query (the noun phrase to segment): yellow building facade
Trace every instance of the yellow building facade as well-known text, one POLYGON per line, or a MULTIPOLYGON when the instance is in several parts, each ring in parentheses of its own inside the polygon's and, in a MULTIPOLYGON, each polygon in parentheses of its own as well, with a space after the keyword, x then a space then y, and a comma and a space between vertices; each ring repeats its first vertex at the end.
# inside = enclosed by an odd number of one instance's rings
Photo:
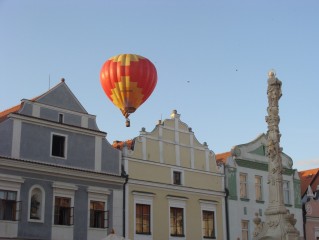
POLYGON ((139 136, 128 142, 116 142, 112 145, 122 150, 122 154, 124 169, 129 178, 125 188, 125 238, 133 240, 175 240, 226 239, 224 175, 223 170, 217 167, 214 153, 208 147, 206 143, 202 144, 197 140, 191 128, 180 120, 180 116, 175 109, 170 118, 159 122, 151 133, 142 129, 139 136))

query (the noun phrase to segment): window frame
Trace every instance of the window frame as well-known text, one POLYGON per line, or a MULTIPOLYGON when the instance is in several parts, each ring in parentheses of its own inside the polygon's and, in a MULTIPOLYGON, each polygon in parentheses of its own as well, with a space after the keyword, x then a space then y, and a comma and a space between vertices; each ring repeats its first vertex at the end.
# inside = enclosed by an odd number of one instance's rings
POLYGON ((176 186, 180 186, 184 185, 184 174, 183 170, 177 169, 171 169, 171 183, 176 186), (176 183, 175 180, 175 173, 178 173, 179 175, 179 183, 176 183))
POLYGON ((50 153, 50 156, 54 158, 67 159, 68 142, 68 135, 58 133, 54 132, 52 132, 51 135, 50 153), (63 154, 58 155, 54 155, 53 152, 54 147, 52 146, 55 144, 54 141, 54 137, 62 137, 64 138, 63 151, 62 149, 63 153, 63 154), (64 156, 61 156, 62 155, 64 156))
POLYGON ((90 205, 89 212, 90 210, 89 226, 90 228, 101 229, 107 229, 109 226, 109 211, 106 210, 106 203, 105 201, 91 200, 90 201, 90 205), (91 206, 92 202, 94 207, 94 203, 102 203, 103 205, 103 210, 91 208, 91 206), (103 220, 101 221, 102 225, 101 226, 97 226, 95 225, 100 225, 95 222, 96 216, 97 212, 99 216, 101 213, 101 216, 97 218, 101 218, 103 220), (93 225, 92 222, 92 211, 93 213, 93 225))
POLYGON ((1 190, 8 191, 13 191, 17 193, 16 198, 16 200, 15 221, 7 220, 0 220, 0 222, 5 222, 9 221, 10 223, 20 221, 21 213, 21 208, 22 202, 20 198, 20 192, 21 184, 24 183, 24 179, 22 177, 14 176, 15 175, 1 174, 0 172, 1 190))
POLYGON ((88 196, 88 214, 87 216, 88 222, 87 226, 90 232, 100 231, 105 229, 109 228, 109 219, 108 201, 109 195, 112 193, 106 188, 105 188, 90 186, 87 188, 88 196), (91 204, 92 200, 94 202, 103 202, 104 204, 104 215, 105 213, 107 219, 104 220, 106 220, 104 228, 92 227, 91 226, 91 204))
POLYGON ((241 239, 246 240, 249 240, 249 221, 247 220, 241 220, 241 239), (244 228, 243 224, 247 224, 247 228, 244 228), (245 237, 247 238, 245 239, 244 237, 245 237), (245 236, 244 235, 245 232, 245 236))
POLYGON ((153 238, 153 204, 154 194, 152 193, 143 192, 133 191, 132 193, 134 197, 134 211, 133 215, 134 233, 134 239, 152 240, 153 238), (137 204, 148 205, 150 206, 150 218, 149 216, 150 221, 149 226, 150 224, 150 230, 149 234, 143 233, 137 233, 136 224, 137 226, 136 219, 136 206, 137 204))
MULTIPOLYGON (((54 197, 54 220, 53 224, 55 225, 62 226, 69 226, 74 225, 74 208, 72 202, 72 198, 68 196, 60 196, 58 195, 54 197), (68 216, 67 217, 67 223, 56 223, 56 219, 57 213, 56 215, 57 208, 57 204, 56 202, 57 198, 61 199, 61 200, 65 199, 69 199, 69 206, 65 207, 66 206, 59 205, 59 211, 61 207, 62 208, 66 211, 68 216)), ((60 218, 59 216, 58 220, 58 222, 60 218)), ((60 216, 60 214, 57 215, 60 216)))
POLYGON ((283 180, 283 200, 285 205, 290 205, 291 203, 291 194, 290 185, 290 181, 286 180, 283 180), (288 187, 285 187, 285 185, 286 183, 287 184, 286 186, 288 187))
POLYGON ((58 122, 60 123, 64 123, 64 114, 62 113, 58 113, 58 122))
POLYGON ((241 173, 243 172, 239 173, 239 188, 240 198, 243 199, 249 199, 248 196, 248 174, 246 173, 241 173), (245 177, 245 181, 243 182, 241 177, 243 177, 241 176, 245 177), (243 189, 245 194, 243 196, 242 193, 242 189, 243 189))
POLYGON ((4 207, 3 208, 3 212, 0 215, 0 221, 10 221, 14 222, 18 221, 17 212, 18 207, 18 203, 17 199, 18 195, 17 191, 9 189, 9 190, 1 188, 0 191, 3 192, 4 192, 4 197, 6 198, 0 198, 0 208, 4 207), (13 197, 16 199, 9 199, 8 196, 9 193, 14 193, 15 196, 13 197), (7 210, 10 209, 9 211, 7 210))
POLYGON ((169 227, 168 236, 169 236, 168 239, 171 240, 184 240, 187 238, 186 233, 187 220, 186 211, 186 203, 187 199, 183 198, 176 197, 172 196, 167 196, 169 202, 168 207, 168 229, 169 227), (171 208, 179 208, 183 209, 183 234, 176 235, 171 233, 171 208))
POLYGON ((180 207, 171 206, 170 209, 170 236, 175 237, 185 237, 185 232, 184 215, 185 209, 180 207), (181 219, 182 223, 181 226, 178 226, 178 223, 175 224, 172 226, 172 218, 173 218, 177 219, 176 220, 177 223, 178 219, 180 216, 179 214, 181 214, 182 220, 181 219), (181 227, 181 232, 183 233, 178 234, 177 232, 180 227, 181 227), (175 229, 173 231, 177 233, 172 233, 172 227, 175 229), (172 216, 172 211, 173 213, 173 217, 172 216))
POLYGON ((255 175, 255 196, 257 202, 262 202, 264 200, 263 197, 263 177, 259 175, 255 175), (260 195, 258 199, 258 193, 259 191, 259 195, 260 195), (257 180, 259 180, 259 183, 256 181, 257 180))
POLYGON ((202 237, 205 239, 216 239, 214 221, 215 216, 215 212, 213 211, 206 210, 202 210, 202 237), (209 220, 207 216, 205 217, 206 213, 211 213, 212 215, 212 223, 213 227, 212 228, 212 236, 206 235, 206 232, 210 230, 209 226, 207 226, 207 224, 209 225, 209 220))
POLYGON ((61 227, 73 227, 73 223, 70 225, 60 225, 54 224, 55 212, 55 197, 62 197, 69 198, 71 199, 71 203, 70 206, 72 209, 72 223, 74 220, 74 199, 75 191, 79 189, 78 188, 76 185, 62 182, 53 182, 52 186, 53 188, 53 199, 52 218, 52 226, 53 224, 54 228, 61 227))
POLYGON ((147 204, 140 203, 136 203, 135 206, 135 233, 138 234, 147 235, 151 235, 151 205, 147 204), (141 217, 141 225, 142 226, 138 227, 139 224, 137 220, 138 218, 138 206, 140 206, 142 210, 141 217), (147 231, 144 231, 144 220, 149 224, 147 224, 148 228, 147 231), (146 214, 144 212, 144 207, 148 207, 146 214), (140 231, 137 230, 141 227, 142 230, 140 231), (146 215, 146 219, 145 220, 144 215, 146 215))
POLYGON ((217 213, 216 208, 216 203, 212 201, 208 201, 200 200, 201 212, 201 231, 202 239, 216 239, 218 238, 217 223, 216 217, 217 213), (211 212, 213 212, 213 237, 209 237, 205 236, 204 232, 203 231, 204 229, 203 214, 204 211, 211 212))

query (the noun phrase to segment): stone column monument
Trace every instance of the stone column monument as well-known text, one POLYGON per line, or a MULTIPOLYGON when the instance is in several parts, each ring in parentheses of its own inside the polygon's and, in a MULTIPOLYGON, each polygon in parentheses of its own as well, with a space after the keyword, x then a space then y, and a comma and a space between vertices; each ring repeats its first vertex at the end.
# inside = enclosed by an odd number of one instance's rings
POLYGON ((269 197, 268 207, 265 212, 266 221, 262 222, 257 213, 254 220, 255 226, 253 237, 254 240, 268 240, 272 239, 281 240, 295 240, 299 239, 299 232, 294 226, 296 222, 294 215, 289 213, 284 204, 283 189, 283 180, 282 173, 283 175, 282 156, 281 158, 282 149, 280 146, 280 139, 281 135, 279 129, 279 124, 280 120, 279 113, 279 100, 282 95, 281 87, 282 83, 276 76, 275 71, 270 71, 268 74, 268 87, 267 91, 268 99, 268 109, 267 107, 268 116, 266 116, 266 121, 268 125, 267 138, 268 171, 269 197))

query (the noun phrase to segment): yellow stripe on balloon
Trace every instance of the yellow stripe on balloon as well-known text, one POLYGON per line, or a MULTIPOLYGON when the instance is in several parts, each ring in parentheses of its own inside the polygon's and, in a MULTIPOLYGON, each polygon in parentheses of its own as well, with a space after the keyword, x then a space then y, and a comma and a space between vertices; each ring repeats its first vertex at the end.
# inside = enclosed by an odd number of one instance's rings
POLYGON ((131 61, 135 61, 136 62, 140 60, 138 59, 142 59, 144 58, 138 55, 132 54, 122 54, 120 55, 115 56, 111 58, 109 58, 113 60, 113 62, 120 62, 121 64, 121 66, 129 66, 131 61))
POLYGON ((130 77, 126 76, 122 77, 120 82, 115 83, 115 87, 110 91, 112 91, 112 95, 113 103, 118 107, 123 110, 125 110, 125 108, 129 108, 131 107, 138 108, 142 102, 143 98, 142 89, 138 87, 136 82, 132 82, 130 81, 130 77))

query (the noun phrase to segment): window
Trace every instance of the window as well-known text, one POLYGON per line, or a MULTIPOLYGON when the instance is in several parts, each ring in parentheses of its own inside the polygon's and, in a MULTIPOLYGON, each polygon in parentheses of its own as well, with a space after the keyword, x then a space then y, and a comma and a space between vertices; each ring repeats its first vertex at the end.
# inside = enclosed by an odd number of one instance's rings
POLYGON ((3 220, 16 221, 17 201, 17 192, 14 191, 0 190, 0 220, 3 220))
POLYGON ((90 227, 95 228, 107 228, 108 226, 108 211, 105 211, 105 202, 97 201, 90 201, 90 227))
POLYGON ((247 189, 247 174, 240 173, 240 198, 246 198, 246 199, 248 198, 247 189))
POLYGON ((203 234, 203 238, 215 238, 214 218, 214 212, 212 211, 208 211, 204 210, 203 212, 202 210, 202 218, 203 234))
POLYGON ((184 209, 182 208, 171 207, 170 210, 170 235, 173 236, 184 236, 184 209))
POLYGON ((181 185, 182 184, 181 177, 181 172, 177 171, 173 171, 173 184, 177 185, 181 185))
POLYGON ((133 191, 132 193, 134 197, 134 226, 134 237, 131 239, 135 239, 152 240, 153 238, 152 234, 153 230, 153 201, 155 194, 150 192, 145 192, 133 191))
POLYGON ((54 224, 59 225, 73 225, 73 208, 71 208, 71 198, 63 197, 55 197, 55 205, 54 220, 54 224))
POLYGON ((30 189, 29 196, 29 220, 34 221, 43 221, 44 215, 44 190, 39 186, 34 186, 34 187, 30 189))
POLYGON ((218 235, 216 227, 216 202, 210 201, 200 200, 201 213, 202 219, 202 226, 201 224, 202 230, 202 238, 205 239, 218 239, 218 235))
POLYGON ((151 211, 150 205, 146 204, 136 204, 136 234, 151 234, 150 227, 151 226, 150 221, 150 209, 151 211))
POLYGON ((258 201, 262 201, 262 177, 260 176, 255 176, 255 188, 256 200, 258 201))
POLYGON ((63 114, 59 113, 58 117, 58 121, 59 123, 63 123, 64 118, 62 117, 64 117, 63 114))
POLYGON ((245 220, 242 220, 241 224, 242 228, 242 240, 248 240, 249 238, 249 232, 248 230, 249 222, 245 220))
POLYGON ((66 157, 66 136, 54 134, 52 134, 52 139, 51 154, 52 156, 64 158, 66 157))
POLYGON ((262 214, 263 216, 262 209, 259 209, 259 215, 261 218, 262 214))
POLYGON ((284 203, 286 204, 290 204, 290 194, 289 181, 283 181, 283 187, 284 199, 284 203))

